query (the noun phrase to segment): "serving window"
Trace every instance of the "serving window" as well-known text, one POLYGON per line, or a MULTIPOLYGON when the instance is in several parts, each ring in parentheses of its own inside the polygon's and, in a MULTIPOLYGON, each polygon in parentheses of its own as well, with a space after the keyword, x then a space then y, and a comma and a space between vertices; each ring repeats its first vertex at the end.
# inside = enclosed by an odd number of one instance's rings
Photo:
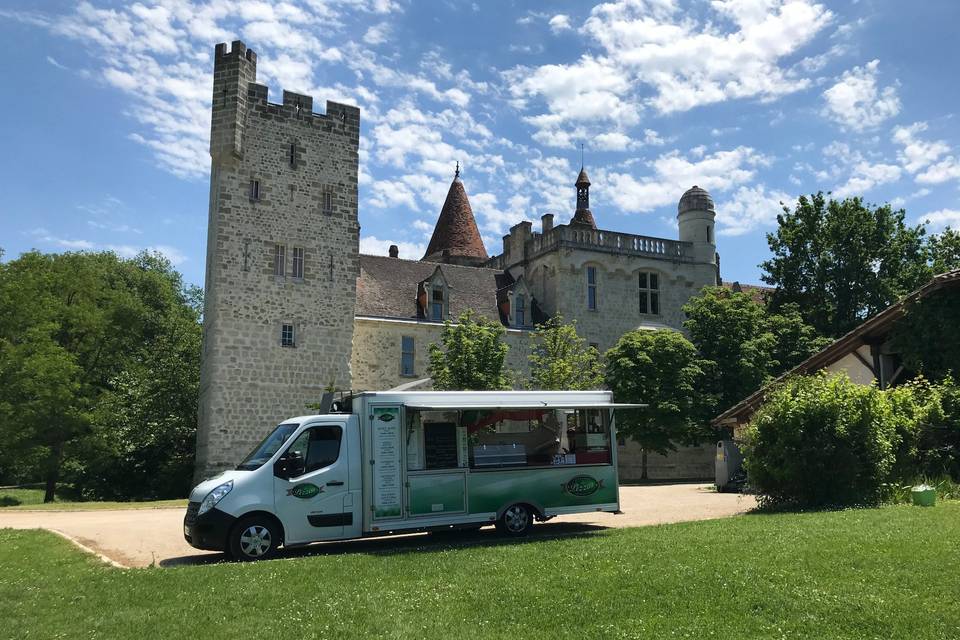
POLYGON ((474 410, 408 410, 407 451, 408 470, 448 469, 468 466, 472 469, 491 469, 567 465, 610 464, 612 460, 609 417, 605 409, 505 409, 474 410))

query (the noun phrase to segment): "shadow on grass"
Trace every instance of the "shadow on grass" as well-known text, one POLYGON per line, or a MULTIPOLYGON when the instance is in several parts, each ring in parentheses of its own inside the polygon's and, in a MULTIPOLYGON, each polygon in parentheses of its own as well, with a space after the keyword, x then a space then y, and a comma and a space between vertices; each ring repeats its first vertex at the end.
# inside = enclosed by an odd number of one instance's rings
POLYGON ((17 498, 8 495, 4 495, 0 497, 0 507, 4 507, 17 506, 23 503, 17 498))
MULTIPOLYGON (((544 523, 536 525, 529 536, 522 538, 510 538, 502 535, 491 527, 476 531, 445 531, 437 533, 419 533, 365 538, 356 540, 316 543, 305 546, 281 550, 275 560, 322 556, 362 554, 380 556, 388 556, 413 553, 431 553, 460 548, 511 546, 556 539, 567 539, 587 536, 610 528, 599 525, 578 523, 560 522, 556 523, 544 523)), ((170 558, 159 562, 160 567, 169 567, 191 565, 208 565, 231 561, 225 554, 217 553, 170 558)))

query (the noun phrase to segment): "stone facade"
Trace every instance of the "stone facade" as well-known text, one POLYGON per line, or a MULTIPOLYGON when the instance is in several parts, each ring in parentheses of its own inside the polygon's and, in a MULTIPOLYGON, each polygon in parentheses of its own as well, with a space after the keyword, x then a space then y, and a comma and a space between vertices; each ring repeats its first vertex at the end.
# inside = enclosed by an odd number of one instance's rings
POLYGON ((281 418, 305 413, 307 403, 316 402, 327 384, 349 387, 358 256, 357 186, 358 182, 359 109, 327 101, 325 114, 315 114, 311 97, 283 91, 283 104, 267 103, 267 87, 256 84, 256 54, 237 41, 228 53, 224 44, 216 46, 211 139, 211 173, 197 462, 197 478, 237 463, 281 418), (283 325, 293 326, 287 347, 282 344, 283 325))
MULTIPOLYGON (((327 101, 325 114, 313 113, 313 98, 285 91, 281 105, 267 102, 267 87, 256 83, 256 55, 241 42, 216 46, 211 137, 211 172, 202 365, 196 477, 233 466, 282 419, 305 413, 327 387, 357 391, 387 389, 428 376, 428 346, 440 339, 443 319, 454 319, 467 309, 507 327, 508 367, 518 373, 518 386, 527 378, 531 326, 557 313, 577 323, 579 333, 604 352, 625 332, 638 328, 682 328, 682 305, 704 286, 720 283, 713 233, 714 205, 705 191, 694 187, 680 199, 678 241, 600 230, 589 207, 589 182, 583 169, 576 180, 576 214, 570 224, 553 227, 553 215, 543 215, 541 230, 534 232, 529 222, 518 223, 503 240, 503 253, 487 259, 462 182, 455 176, 428 254, 420 261, 359 254, 358 187, 359 109, 327 101), (413 348, 413 370, 401 372, 404 337, 413 348)), ((688 451, 673 459, 649 456, 650 477, 699 477, 705 464, 688 451)), ((640 449, 628 442, 620 450, 622 478, 635 479, 640 449)))

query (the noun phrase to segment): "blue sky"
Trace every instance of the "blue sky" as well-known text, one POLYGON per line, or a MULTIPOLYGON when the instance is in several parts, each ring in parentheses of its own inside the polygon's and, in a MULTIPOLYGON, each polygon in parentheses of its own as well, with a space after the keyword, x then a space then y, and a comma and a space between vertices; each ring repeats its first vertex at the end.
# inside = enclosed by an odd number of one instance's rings
POLYGON ((360 211, 362 251, 381 254, 395 242, 403 257, 420 258, 458 160, 489 253, 500 253, 501 237, 514 223, 550 212, 565 223, 572 214, 580 142, 585 145, 594 214, 600 228, 675 238, 676 202, 693 183, 709 189, 717 205, 717 237, 724 279, 757 283, 780 203, 820 189, 905 207, 909 222, 927 222, 931 232, 960 224, 960 128, 955 114, 960 95, 955 27, 960 18, 957 0, 825 2, 810 0, 620 0, 602 4, 376 0, 282 2, 218 0, 142 0, 138 3, 5 0, 0 7, 0 51, 4 81, 0 87, 0 170, 5 179, 0 209, 0 244, 9 259, 30 248, 48 251, 111 249, 124 256, 148 247, 168 255, 191 283, 202 284, 206 240, 209 104, 214 43, 241 38, 259 54, 258 76, 277 100, 283 88, 362 107, 360 211))

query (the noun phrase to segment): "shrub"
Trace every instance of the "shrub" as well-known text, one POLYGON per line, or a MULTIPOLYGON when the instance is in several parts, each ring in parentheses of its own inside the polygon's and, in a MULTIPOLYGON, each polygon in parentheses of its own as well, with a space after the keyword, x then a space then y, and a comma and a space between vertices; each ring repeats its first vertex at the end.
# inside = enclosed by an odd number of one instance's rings
POLYGON ((758 492, 761 506, 818 507, 875 504, 883 500, 889 490, 901 437, 896 425, 906 412, 896 411, 889 397, 875 387, 855 384, 845 374, 831 375, 820 374, 815 376, 791 378, 773 390, 748 427, 744 444, 745 462, 751 484, 758 492))

